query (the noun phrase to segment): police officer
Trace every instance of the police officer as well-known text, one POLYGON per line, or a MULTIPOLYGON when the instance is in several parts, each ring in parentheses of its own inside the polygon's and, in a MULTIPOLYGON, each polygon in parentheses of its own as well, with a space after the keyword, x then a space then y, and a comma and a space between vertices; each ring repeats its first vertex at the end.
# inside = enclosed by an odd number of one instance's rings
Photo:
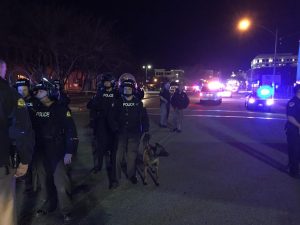
POLYGON ((30 89, 30 81, 27 79, 18 79, 15 85, 18 92, 23 98, 25 101, 27 108, 29 111, 31 117, 34 116, 35 112, 34 111, 35 106, 39 104, 39 102, 33 95, 30 89))
POLYGON ((299 171, 300 149, 300 85, 298 84, 297 84, 294 89, 295 96, 288 102, 287 107, 287 119, 286 130, 288 146, 289 166, 289 173, 291 177, 298 178, 299 176, 299 171))
MULTIPOLYGON (((96 96, 91 99, 87 105, 87 107, 90 111, 91 121, 92 126, 94 129, 94 133, 96 142, 93 150, 94 166, 93 171, 96 173, 102 169, 103 161, 105 155, 109 158, 108 163, 109 169, 114 170, 115 166, 116 150, 115 142, 116 144, 115 136, 109 126, 108 116, 112 106, 115 102, 118 97, 118 95, 114 88, 115 84, 115 80, 114 76, 110 73, 106 73, 101 75, 101 83, 96 96)), ((112 175, 116 173, 112 171, 112 175)))
MULTIPOLYGON (((35 114, 35 109, 39 103, 39 101, 33 96, 32 95, 30 88, 30 81, 27 79, 22 78, 24 79, 18 79, 16 82, 15 86, 18 92, 23 98, 25 101, 32 122, 33 122, 35 114)), ((33 169, 31 164, 30 164, 25 178, 26 192, 30 192, 36 189, 37 184, 36 186, 37 179, 36 168, 33 169)))
MULTIPOLYGON (((130 80, 134 81, 135 85, 134 95, 137 99, 141 100, 143 99, 145 94, 143 89, 137 85, 137 82, 135 78, 132 74, 128 73, 126 73, 122 74, 119 78, 118 82, 119 88, 120 88, 123 81, 130 80)), ((120 89, 119 91, 121 91, 120 89)))
POLYGON ((70 111, 67 107, 58 103, 57 98, 57 89, 49 82, 44 81, 36 85, 36 97, 40 100, 41 104, 37 108, 35 117, 36 145, 37 164, 39 177, 41 183, 43 203, 37 212, 37 216, 44 215, 56 208, 56 202, 58 201, 60 210, 64 217, 65 222, 71 221, 72 202, 71 201, 71 186, 70 179, 67 173, 67 166, 71 164, 72 160, 72 156, 76 150, 78 141, 76 128, 70 111))
POLYGON ((15 177, 20 177, 26 174, 31 158, 34 142, 32 129, 28 112, 26 108, 25 101, 18 95, 16 91, 9 87, 9 83, 5 80, 6 64, 3 60, 0 60, 0 144, 1 142, 0 154, 0 225, 16 225, 15 210, 15 177), (17 167, 16 171, 11 168, 10 157, 10 147, 12 140, 15 141, 20 159, 20 163, 18 166, 14 156, 13 163, 17 167))
POLYGON ((57 100, 59 104, 61 104, 67 107, 69 106, 67 105, 69 105, 71 101, 69 97, 65 92, 63 88, 63 85, 62 85, 60 80, 59 79, 55 79, 54 81, 53 79, 53 82, 58 91, 59 91, 58 94, 57 100))
POLYGON ((136 89, 136 85, 135 81, 131 79, 127 79, 122 81, 120 88, 121 93, 121 97, 114 105, 112 109, 112 113, 110 115, 110 123, 113 130, 117 133, 118 137, 118 143, 116 163, 116 179, 113 184, 113 188, 115 188, 119 185, 119 181, 121 177, 122 164, 124 157, 126 158, 127 168, 127 176, 133 184, 137 184, 136 169, 136 162, 141 135, 144 134, 144 141, 148 141, 150 137, 148 132, 149 130, 149 120, 146 109, 144 108, 142 103, 140 99, 136 98, 134 95, 136 89))

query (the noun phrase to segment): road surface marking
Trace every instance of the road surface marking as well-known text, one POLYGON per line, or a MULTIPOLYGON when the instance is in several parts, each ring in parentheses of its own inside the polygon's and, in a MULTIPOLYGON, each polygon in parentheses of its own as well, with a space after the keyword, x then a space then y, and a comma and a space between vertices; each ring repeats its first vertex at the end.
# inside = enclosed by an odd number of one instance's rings
MULTIPOLYGON (((280 118, 264 117, 247 116, 233 116, 227 115, 229 116, 223 115, 208 115, 210 114, 204 115, 198 115, 200 114, 194 115, 190 115, 186 114, 186 115, 183 116, 186 117, 204 117, 221 118, 231 118, 248 119, 253 119, 270 120, 275 120, 286 121, 286 119, 284 118, 280 118)), ((160 116, 160 114, 150 113, 148 113, 148 115, 155 116, 160 116)))

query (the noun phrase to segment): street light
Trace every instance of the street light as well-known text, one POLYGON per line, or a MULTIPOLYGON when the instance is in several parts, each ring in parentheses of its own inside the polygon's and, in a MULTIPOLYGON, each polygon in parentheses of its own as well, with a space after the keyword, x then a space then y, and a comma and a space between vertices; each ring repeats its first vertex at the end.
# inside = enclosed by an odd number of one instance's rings
MULTIPOLYGON (((264 30, 273 35, 275 39, 274 48, 273 68, 273 84, 272 84, 274 87, 274 80, 276 72, 276 61, 277 55, 278 37, 278 29, 276 28, 275 32, 268 28, 260 24, 254 24, 255 26, 260 28, 264 30)), ((238 26, 237 26, 239 31, 243 32, 248 31, 252 23, 250 19, 248 18, 243 18, 238 22, 238 26)), ((252 70, 251 68, 251 87, 252 85, 252 70)))
POLYGON ((146 83, 148 79, 147 74, 148 70, 152 69, 152 66, 150 65, 143 65, 143 67, 141 68, 145 69, 145 73, 146 83))
POLYGON ((251 24, 251 20, 248 18, 244 18, 239 21, 237 26, 238 30, 242 31, 242 32, 246 31, 250 28, 251 24))

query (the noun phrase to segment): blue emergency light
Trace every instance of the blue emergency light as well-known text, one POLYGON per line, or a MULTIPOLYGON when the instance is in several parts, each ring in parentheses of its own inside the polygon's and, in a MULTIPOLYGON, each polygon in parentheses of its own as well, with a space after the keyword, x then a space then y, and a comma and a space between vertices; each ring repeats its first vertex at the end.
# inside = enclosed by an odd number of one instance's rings
POLYGON ((271 86, 265 85, 260 87, 259 87, 257 91, 257 96, 262 99, 266 99, 272 97, 274 94, 274 90, 271 86))

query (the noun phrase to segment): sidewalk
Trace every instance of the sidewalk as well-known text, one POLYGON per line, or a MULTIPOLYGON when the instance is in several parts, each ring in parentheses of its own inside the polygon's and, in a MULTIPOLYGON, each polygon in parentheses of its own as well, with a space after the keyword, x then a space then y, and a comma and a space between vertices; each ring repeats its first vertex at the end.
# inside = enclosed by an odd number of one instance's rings
MULTIPOLYGON (((107 174, 104 168, 100 173, 94 174, 90 171, 93 166, 91 140, 92 135, 91 130, 88 126, 88 112, 74 112, 73 115, 77 128, 80 141, 77 156, 72 165, 72 178, 74 191, 73 200, 75 208, 74 211, 74 224, 85 224, 90 225, 90 223, 85 223, 85 218, 89 215, 89 222, 91 218, 89 214, 104 201, 104 202, 111 197, 117 195, 119 191, 112 191, 108 189, 109 185, 107 174)), ((24 181, 18 183, 17 199, 25 202, 18 201, 18 209, 20 214, 21 208, 23 208, 22 212, 28 215, 27 217, 23 217, 21 225, 55 225, 62 224, 62 219, 57 210, 54 212, 41 218, 34 218, 32 222, 29 218, 33 217, 32 213, 36 210, 37 204, 38 196, 29 196, 24 200, 23 190, 24 190, 24 181)), ((167 130, 161 130, 154 120, 150 120, 151 126, 150 133, 152 138, 151 143, 158 142, 162 144, 166 144, 173 134, 167 130)), ((105 221, 101 221, 103 215, 106 213, 104 212, 97 211, 97 217, 94 224, 105 224, 105 221)), ((122 184, 122 188, 126 188, 133 186, 125 181, 125 184, 122 184)), ((141 185, 141 181, 139 181, 139 186, 141 185)))

